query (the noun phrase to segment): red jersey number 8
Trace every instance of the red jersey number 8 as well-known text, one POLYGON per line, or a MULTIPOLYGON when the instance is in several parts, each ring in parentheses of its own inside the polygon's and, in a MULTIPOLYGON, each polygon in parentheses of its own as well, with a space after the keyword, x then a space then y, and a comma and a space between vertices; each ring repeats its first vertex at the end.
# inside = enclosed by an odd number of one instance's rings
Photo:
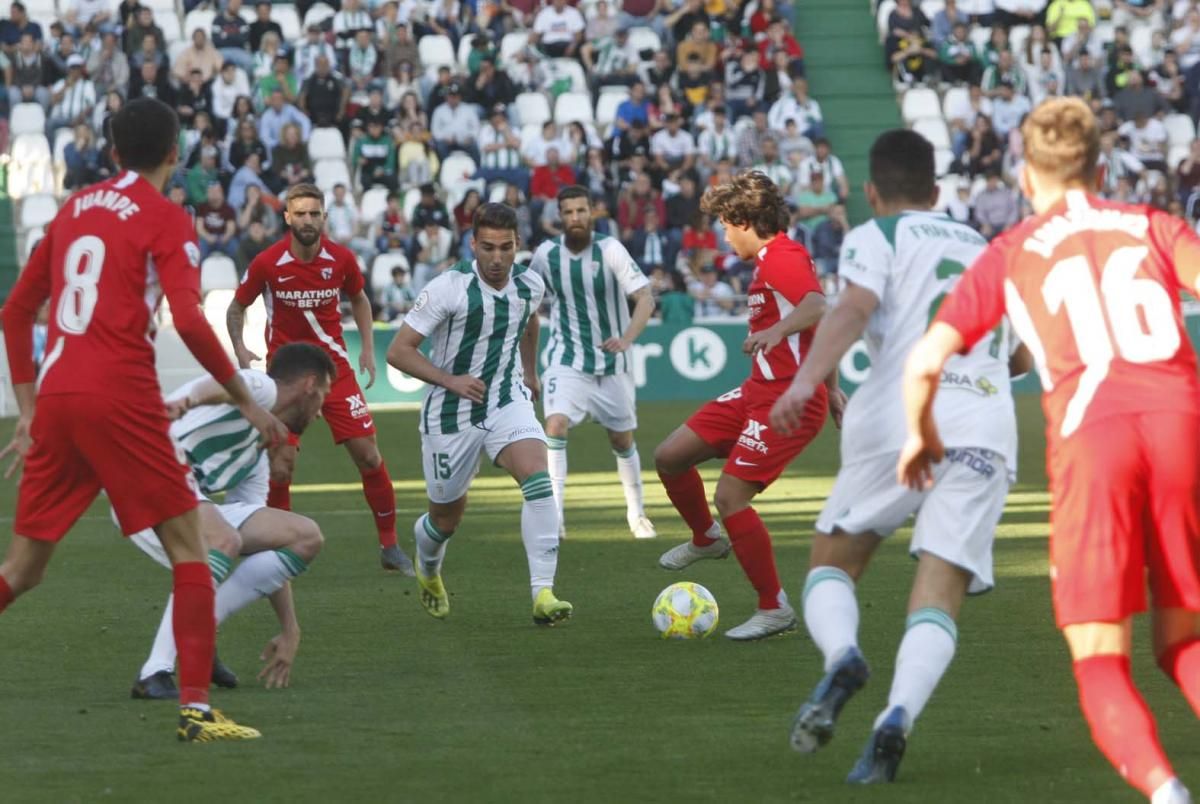
POLYGON ((98 298, 98 285, 106 252, 104 241, 95 236, 88 235, 76 239, 68 249, 64 263, 65 285, 57 309, 57 321, 61 330, 68 334, 83 334, 90 323, 98 298))

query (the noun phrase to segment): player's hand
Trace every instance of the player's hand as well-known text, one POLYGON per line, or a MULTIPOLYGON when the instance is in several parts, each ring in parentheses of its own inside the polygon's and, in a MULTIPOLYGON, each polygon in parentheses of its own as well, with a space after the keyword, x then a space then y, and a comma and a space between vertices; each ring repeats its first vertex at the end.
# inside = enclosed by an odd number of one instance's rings
POLYGON ((631 348, 632 344, 620 337, 611 337, 603 342, 601 345, 602 350, 608 353, 622 353, 631 348))
POLYGON ((845 409, 848 402, 848 398, 844 391, 840 388, 836 388, 828 393, 828 401, 829 413, 832 420, 837 428, 841 429, 845 409))
POLYGON ((183 418, 183 415, 192 409, 192 401, 185 396, 183 399, 168 399, 163 404, 167 410, 167 419, 170 421, 177 421, 183 418))
POLYGON ((360 374, 366 372, 368 375, 368 380, 363 390, 371 388, 375 382, 377 370, 376 366, 376 362, 374 354, 365 351, 360 354, 359 364, 360 374))
POLYGON ((761 351, 768 351, 772 349, 782 341, 784 337, 782 331, 773 326, 765 330, 750 334, 744 342, 743 347, 744 353, 751 356, 761 351))
POLYGON ((902 449, 897 468, 897 479, 899 483, 916 491, 924 491, 932 486, 934 465, 942 460, 945 454, 944 446, 935 429, 926 434, 910 435, 902 449))
POLYGON ((535 376, 531 377, 527 375, 524 380, 526 386, 529 390, 531 394, 531 401, 538 402, 541 397, 541 390, 542 386, 539 378, 535 376))
POLYGON ((475 402, 483 403, 487 388, 486 384, 481 380, 469 375, 453 375, 445 382, 443 388, 465 399, 475 402))
POLYGON ((250 368, 252 363, 260 360, 259 356, 243 346, 235 347, 235 356, 240 368, 245 369, 250 368))
POLYGON ((20 417, 14 429, 11 442, 0 452, 0 463, 11 454, 13 458, 4 475, 5 480, 12 477, 22 465, 25 457, 32 446, 31 428, 32 418, 20 417))
POLYGON ((261 443, 268 449, 287 443, 289 432, 288 428, 273 414, 257 404, 252 405, 241 409, 242 415, 259 431, 261 438, 261 443))
POLYGON ((267 689, 288 687, 290 682, 290 671, 297 653, 301 635, 297 632, 288 633, 284 632, 271 639, 259 658, 266 663, 257 677, 267 689))
POLYGON ((799 426, 803 416, 805 408, 815 393, 815 385, 797 380, 777 399, 770 412, 769 423, 777 431, 784 435, 788 435, 799 426))

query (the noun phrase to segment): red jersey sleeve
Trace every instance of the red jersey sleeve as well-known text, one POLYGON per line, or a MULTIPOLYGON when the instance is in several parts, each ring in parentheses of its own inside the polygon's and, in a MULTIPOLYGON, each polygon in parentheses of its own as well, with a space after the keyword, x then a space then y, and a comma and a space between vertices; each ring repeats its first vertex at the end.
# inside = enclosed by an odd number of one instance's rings
POLYGON ((1182 289, 1195 297, 1200 299, 1200 237, 1183 219, 1163 213, 1151 213, 1151 235, 1153 243, 1163 256, 1166 263, 1173 267, 1173 273, 1168 269, 1167 279, 1177 281, 1182 289))
POLYGON ((201 309, 200 284, 200 253, 192 223, 182 208, 172 207, 168 219, 151 245, 151 252, 163 292, 170 304, 177 333, 203 368, 219 382, 226 383, 234 373, 234 368, 201 309))
POLYGON ((0 315, 3 327, 7 357, 12 383, 16 385, 35 382, 37 375, 37 369, 33 354, 33 327, 39 310, 51 293, 51 240, 52 226, 37 246, 13 288, 0 315))
POLYGON ((268 280, 264 258, 262 253, 252 261, 235 292, 235 300, 244 307, 249 307, 262 293, 267 286, 268 280))
POLYGON ((353 296, 362 291, 365 285, 363 274, 353 254, 347 251, 343 255, 340 261, 342 265, 343 277, 342 289, 349 296, 353 296))
POLYGON ((997 326, 1005 313, 1005 256, 1003 250, 994 243, 982 252, 972 265, 962 276, 953 290, 941 306, 935 320, 946 323, 958 331, 964 340, 963 354, 970 350, 978 341, 997 326))
POLYGON ((786 257, 771 255, 761 267, 762 279, 769 287, 783 295, 792 305, 796 305, 806 296, 811 293, 822 293, 821 289, 810 254, 801 247, 786 252, 786 257))

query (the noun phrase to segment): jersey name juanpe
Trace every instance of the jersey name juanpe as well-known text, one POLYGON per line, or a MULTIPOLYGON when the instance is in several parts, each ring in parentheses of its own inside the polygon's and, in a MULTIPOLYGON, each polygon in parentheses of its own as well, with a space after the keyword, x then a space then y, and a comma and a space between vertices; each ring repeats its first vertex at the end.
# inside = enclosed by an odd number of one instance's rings
MULTIPOLYGON (((748 288, 749 332, 753 334, 768 329, 787 317, 801 300, 811 293, 822 294, 811 257, 802 245, 780 233, 756 254, 754 276, 748 288)), ((770 350, 757 352, 752 361, 751 379, 766 381, 789 380, 794 376, 803 357, 808 352, 815 330, 815 325, 801 332, 790 335, 770 350)))

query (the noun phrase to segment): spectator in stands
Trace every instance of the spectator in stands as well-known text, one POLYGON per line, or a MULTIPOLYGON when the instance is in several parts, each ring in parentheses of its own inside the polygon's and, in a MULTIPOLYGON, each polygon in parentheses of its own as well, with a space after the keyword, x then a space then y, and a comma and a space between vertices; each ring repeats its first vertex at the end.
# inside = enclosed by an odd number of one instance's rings
POLYGON ((1106 91, 1103 70, 1098 66, 1090 52, 1086 50, 1082 50, 1066 72, 1065 90, 1066 94, 1079 96, 1090 102, 1095 110, 1097 108, 1106 95, 1106 91))
POLYGON ((262 179, 262 159, 256 151, 247 154, 242 165, 234 174, 230 182, 229 197, 229 203, 236 208, 240 208, 244 202, 247 190, 252 186, 257 186, 265 196, 270 196, 270 189, 262 179))
POLYGON ((1003 157, 1003 146, 992 125, 991 115, 979 114, 976 118, 970 133, 969 142, 958 167, 960 173, 964 167, 972 178, 1000 169, 1003 157))
POLYGON ((791 194, 796 177, 786 163, 782 160, 777 138, 766 138, 762 144, 762 160, 756 164, 752 166, 752 170, 758 171, 766 175, 778 187, 785 198, 791 194))
MULTIPOLYGON (((126 54, 132 58, 137 51, 144 48, 144 38, 149 35, 154 37, 156 49, 164 52, 166 48, 165 37, 161 28, 155 23, 152 9, 145 5, 139 6, 134 17, 134 23, 126 27, 124 46, 126 54)), ((136 70, 139 66, 131 63, 131 66, 136 70)))
POLYGON ((999 171, 993 170, 988 172, 986 186, 975 198, 973 204, 973 217, 977 223, 980 233, 989 241, 1017 222, 1019 215, 1017 200, 1012 190, 1002 183, 999 171))
POLYGON ((939 48, 939 62, 942 78, 948 82, 974 84, 978 82, 980 77, 979 60, 974 45, 969 39, 967 26, 962 21, 954 24, 951 34, 941 41, 939 48))
POLYGON ((341 50, 348 49, 358 30, 364 29, 371 30, 374 26, 369 13, 362 8, 361 0, 343 0, 341 8, 332 18, 332 29, 337 41, 337 47, 341 50))
POLYGON ((276 180, 281 189, 299 183, 312 182, 312 161, 307 150, 307 138, 302 136, 300 126, 295 124, 284 125, 279 144, 271 151, 270 164, 270 173, 276 180))
POLYGON ((1127 149, 1127 141, 1123 141, 1115 132, 1105 132, 1100 139, 1100 161, 1101 193, 1110 198, 1116 193, 1120 179, 1128 178, 1135 184, 1145 171, 1145 166, 1127 149))
POLYGON ((641 80, 634 80, 630 85, 630 95, 618 105, 613 122, 618 132, 627 131, 634 122, 639 120, 646 125, 649 120, 650 101, 646 96, 646 86, 641 80))
MULTIPOLYGON (((1055 40, 1059 45, 1063 61, 1068 64, 1074 62, 1082 53, 1086 52, 1090 54, 1094 64, 1101 64, 1105 62, 1107 55, 1106 46, 1094 32, 1092 24, 1086 19, 1081 19, 1078 24, 1075 33, 1059 41, 1055 40)), ((1127 40, 1127 33, 1122 28, 1121 35, 1127 40)), ((1114 30, 1114 38, 1118 32, 1114 30)), ((1048 30, 1047 36, 1051 37, 1048 30)))
POLYGON ((536 14, 530 36, 530 42, 548 57, 576 57, 579 47, 582 43, 586 24, 582 14, 575 8, 567 4, 566 0, 552 0, 536 14))
POLYGON ((260 47, 256 49, 252 56, 253 60, 253 66, 250 77, 256 84, 268 76, 274 71, 276 59, 283 55, 280 37, 272 32, 263 37, 260 47))
POLYGON ((530 176, 529 171, 524 167, 520 153, 521 140, 510 124, 507 117, 507 107, 503 104, 497 104, 491 107, 488 122, 482 126, 478 139, 480 154, 479 170, 474 177, 483 179, 489 183, 497 181, 514 184, 523 189, 529 186, 530 176))
POLYGON ((397 265, 391 270, 392 282, 384 288, 381 298, 382 314, 383 320, 394 321, 401 318, 412 309, 416 297, 408 280, 407 271, 402 265, 397 265))
POLYGON ((338 58, 334 47, 325 40, 319 24, 310 24, 306 30, 305 38, 295 49, 295 70, 300 82, 306 82, 317 71, 317 60, 321 57, 325 57, 330 65, 334 64, 338 58))
POLYGON ((46 123, 46 136, 53 143, 55 132, 60 128, 82 124, 89 124, 97 99, 94 84, 84 76, 84 58, 77 54, 71 54, 67 60, 68 74, 51 87, 51 110, 46 123))
POLYGON ((219 183, 220 175, 218 163, 219 151, 215 146, 206 146, 201 148, 198 162, 187 170, 184 181, 187 201, 196 207, 206 202, 209 186, 219 183))
POLYGON ((493 109, 498 103, 507 106, 515 101, 517 92, 506 72, 497 70, 494 56, 484 56, 479 61, 479 71, 471 80, 469 86, 469 101, 482 109, 493 109))
POLYGON ((789 199, 793 207, 792 220, 798 231, 800 241, 811 246, 813 233, 828 217, 834 209, 840 206, 837 194, 826 186, 824 174, 818 171, 812 174, 807 188, 797 190, 789 199))
POLYGON ((655 133, 651 140, 651 154, 656 168, 662 175, 676 169, 689 172, 696 162, 696 145, 691 133, 682 128, 682 116, 675 111, 666 115, 664 128, 655 133))
POLYGON ((645 217, 648 210, 654 210, 659 221, 665 220, 665 205, 660 193, 653 188, 649 175, 643 172, 638 174, 634 180, 622 193, 618 206, 618 224, 620 228, 622 240, 629 240, 634 232, 644 228, 645 217))
POLYGON ((677 272, 666 273, 667 285, 658 297, 659 305, 659 314, 663 324, 678 326, 689 326, 693 323, 694 311, 694 302, 686 291, 686 283, 682 276, 677 272))
POLYGON ((728 115, 725 107, 719 106, 712 109, 712 125, 703 129, 699 135, 697 145, 697 166, 703 182, 716 170, 717 164, 724 159, 732 160, 736 158, 736 143, 734 133, 727 123, 728 115))
POLYGON ((831 207, 826 218, 816 225, 812 230, 809 246, 818 275, 822 279, 827 295, 836 289, 837 267, 843 239, 849 228, 849 223, 844 205, 838 204, 831 207))
POLYGON ((548 160, 548 152, 552 147, 558 152, 561 161, 572 161, 574 155, 571 151, 571 143, 567 138, 561 135, 557 126, 551 119, 543 124, 540 134, 524 143, 522 155, 530 166, 535 168, 545 164, 548 160))
POLYGON ((372 30, 367 28, 357 30, 347 50, 346 62, 349 76, 353 89, 364 90, 376 74, 378 67, 378 53, 372 41, 372 30))
POLYGON ((211 116, 213 112, 212 85, 205 82, 200 69, 196 68, 191 71, 187 81, 178 94, 178 105, 176 110, 182 124, 186 126, 191 124, 194 117, 199 113, 204 113, 211 116))
POLYGON ((226 0, 225 8, 214 17, 212 24, 212 43, 227 61, 232 61, 239 67, 249 73, 253 70, 253 57, 248 49, 249 41, 249 24, 240 16, 241 0, 226 0))
POLYGON ((169 78, 169 60, 165 51, 153 34, 148 33, 143 36, 141 47, 129 57, 131 70, 135 72, 140 71, 142 65, 147 62, 153 62, 160 73, 169 78))
POLYGON ((237 243, 237 214, 231 205, 226 202, 223 190, 219 182, 214 182, 207 188, 205 202, 197 207, 196 222, 196 230, 202 261, 215 253, 224 254, 232 259, 236 255, 237 243))
POLYGON ((358 174, 359 186, 364 191, 374 186, 383 186, 390 190, 397 190, 397 148, 391 136, 386 132, 382 121, 373 120, 368 123, 366 133, 356 138, 355 144, 350 160, 351 171, 358 174))
MULTIPOLYGON (((1180 163, 1176 169, 1177 197, 1190 210, 1194 204, 1193 197, 1200 186, 1200 139, 1195 139, 1190 143, 1188 154, 1180 163)), ((1193 217, 1189 212, 1189 217, 1193 217)))
POLYGON ((746 168, 762 160, 762 142, 767 138, 774 138, 774 133, 769 130, 767 122, 767 111, 761 106, 756 106, 751 109, 752 124, 743 129, 737 140, 737 163, 739 167, 746 168))
POLYGON ((57 78, 57 70, 43 53, 30 31, 26 29, 19 39, 16 52, 12 59, 12 80, 8 87, 10 98, 10 104, 14 106, 23 102, 38 102, 48 111, 50 102, 50 86, 57 78))
POLYGON ((411 223, 414 230, 419 230, 424 228, 430 223, 447 228, 451 226, 451 219, 444 206, 437 198, 435 184, 427 183, 420 186, 420 199, 413 211, 411 223))
POLYGON ((264 199, 262 192, 257 185, 249 185, 243 203, 238 211, 237 220, 237 226, 239 233, 247 231, 254 222, 260 224, 268 237, 274 237, 278 235, 280 226, 279 216, 276 212, 264 199))
POLYGON ((129 93, 130 99, 142 97, 153 97, 171 106, 176 106, 176 93, 165 70, 161 70, 153 61, 146 61, 141 66, 140 70, 134 74, 131 80, 129 93))
POLYGON ((191 44, 176 56, 172 70, 175 77, 181 82, 186 82, 193 70, 200 70, 203 82, 209 82, 218 75, 225 61, 221 53, 210 43, 207 32, 202 28, 198 28, 192 32, 191 44))
POLYGON ((665 127, 667 116, 674 114, 683 115, 684 110, 682 105, 675 97, 672 84, 665 83, 657 87, 655 95, 649 110, 649 126, 655 133, 665 127))
POLYGON ((89 125, 82 123, 75 126, 73 141, 67 144, 64 153, 64 161, 66 168, 64 183, 64 190, 73 191, 102 180, 111 174, 109 168, 103 164, 102 154, 96 146, 93 133, 89 125))
POLYGON ((396 114, 396 120, 400 126, 406 129, 413 123, 421 123, 426 130, 428 126, 428 117, 420 105, 420 101, 416 92, 406 92, 400 99, 396 114))
POLYGON ((401 200, 399 194, 394 193, 388 196, 387 205, 381 218, 379 236, 376 242, 376 248, 380 253, 400 251, 407 252, 411 245, 412 240, 410 223, 405 217, 400 204, 401 200))
POLYGON ((1047 0, 995 0, 995 15, 993 24, 1007 27, 1043 25, 1045 21, 1047 0))
POLYGON ((589 32, 588 39, 581 47, 581 60, 593 91, 603 86, 630 86, 639 81, 637 69, 640 61, 638 54, 634 52, 629 44, 629 28, 619 25, 611 35, 595 36, 589 32))
POLYGON ((345 117, 347 104, 349 100, 350 90, 340 77, 333 73, 331 60, 321 54, 316 60, 315 72, 304 83, 298 105, 315 126, 320 127, 340 126, 345 117))
POLYGON ((945 212, 953 220, 974 227, 975 223, 972 217, 970 193, 972 184, 968 178, 962 177, 956 182, 954 194, 945 200, 945 212))
POLYGON ((1152 87, 1162 96, 1168 107, 1169 111, 1186 114, 1188 110, 1188 99, 1185 87, 1185 76, 1180 64, 1178 55, 1173 51, 1167 51, 1161 63, 1153 69, 1149 75, 1149 80, 1152 87))
POLYGON ((642 225, 632 236, 629 242, 631 255, 645 274, 649 275, 657 271, 665 271, 673 265, 671 240, 665 231, 661 231, 659 213, 651 207, 645 213, 642 225))
POLYGON ((114 89, 124 90, 128 87, 130 79, 130 68, 127 57, 119 47, 117 33, 112 28, 106 28, 102 34, 100 46, 91 50, 87 58, 86 71, 96 88, 97 94, 105 94, 114 89))
POLYGON ((262 252, 274 244, 275 240, 274 236, 267 234, 261 222, 257 221, 252 221, 245 232, 239 239, 237 250, 234 257, 235 264, 239 273, 243 275, 253 260, 262 252))
POLYGON ((1027 92, 1025 73, 1016 65, 1012 52, 1008 50, 999 52, 997 61, 985 69, 982 76, 981 85, 986 95, 993 100, 1002 94, 1001 86, 1005 83, 1009 84, 1011 89, 1018 95, 1023 95, 1027 92))
POLYGON ((1125 122, 1118 128, 1118 135, 1125 138, 1129 141, 1133 155, 1149 170, 1155 170, 1165 174, 1168 170, 1166 162, 1168 143, 1167 129, 1159 119, 1139 114, 1132 119, 1125 122))
POLYGON ((510 184, 506 186, 503 202, 517 211, 519 242, 523 244, 531 244, 533 235, 532 226, 532 214, 524 194, 516 185, 510 184))
POLYGON ((673 255, 681 247, 684 229, 693 221, 700 209, 699 195, 695 180, 690 174, 680 174, 676 183, 677 189, 665 199, 666 218, 664 224, 672 245, 672 259, 668 259, 668 265, 674 265, 673 255))
POLYGON ((279 24, 271 19, 272 3, 267 0, 258 0, 255 5, 256 20, 248 26, 248 43, 250 51, 255 52, 259 50, 265 34, 274 33, 281 42, 284 37, 282 28, 279 24))
POLYGON ((772 130, 781 131, 786 127, 787 120, 794 119, 803 135, 811 139, 820 138, 824 133, 823 117, 820 106, 816 100, 809 97, 807 80, 798 77, 793 81, 790 94, 782 97, 771 106, 768 115, 768 125, 772 130))
POLYGON ((992 111, 991 100, 984 96, 979 85, 970 85, 966 95, 948 95, 945 111, 945 116, 950 129, 952 150, 956 159, 961 159, 969 146, 971 139, 971 133, 977 118, 981 115, 990 119, 992 111))
POLYGON ((466 234, 472 225, 474 212, 482 203, 479 191, 472 188, 466 192, 463 198, 453 211, 453 215, 456 229, 459 233, 466 234))
POLYGON ((408 62, 411 71, 412 65, 420 65, 419 49, 409 25, 400 23, 395 18, 398 7, 395 2, 387 2, 384 7, 384 12, 376 24, 376 41, 382 52, 382 63, 384 74, 393 75, 401 63, 408 62))
POLYGON ((277 90, 282 92, 286 103, 293 104, 298 102, 300 88, 296 77, 291 68, 290 62, 286 54, 281 52, 275 57, 272 71, 269 75, 259 78, 256 83, 255 100, 256 107, 261 108, 268 104, 271 94, 277 90))
POLYGON ((970 25, 969 15, 965 15, 959 12, 956 0, 946 0, 944 6, 935 13, 930 25, 931 44, 940 49, 943 43, 952 36, 954 27, 960 23, 968 30, 970 25))
POLYGON ((551 147, 546 150, 546 164, 536 167, 532 172, 530 182, 530 198, 546 201, 556 198, 559 191, 565 187, 576 184, 576 178, 575 171, 569 166, 560 162, 558 148, 551 147))
POLYGON ((478 115, 474 107, 463 103, 461 88, 456 82, 447 88, 446 102, 436 108, 431 117, 431 129, 435 148, 440 158, 444 159, 453 151, 462 151, 469 154, 478 161, 478 151, 476 147, 480 126, 478 115))
POLYGON ((333 197, 327 209, 327 231, 331 239, 354 252, 365 263, 369 265, 375 254, 374 245, 368 238, 361 236, 361 223, 359 214, 352 199, 347 195, 347 187, 339 182, 333 189, 333 197))
POLYGON ((1096 14, 1091 0, 1051 0, 1047 9, 1045 26, 1049 35, 1053 40, 1060 41, 1075 34, 1081 21, 1086 21, 1090 28, 1094 28, 1096 21, 1096 14))
POLYGON ((17 0, 11 4, 9 14, 7 19, 0 21, 0 45, 10 58, 16 53, 18 45, 23 35, 28 34, 35 44, 43 42, 43 33, 40 24, 29 19, 25 5, 17 0))
POLYGON ((1167 5, 1166 0, 1115 0, 1112 11, 1112 19, 1114 24, 1130 28, 1140 26, 1156 30, 1162 28, 1165 23, 1164 16, 1167 5))
POLYGON ((1024 118, 1032 109, 1030 101, 1025 95, 1017 94, 1011 82, 1004 80, 999 85, 999 94, 992 98, 992 113, 991 120, 996 134, 1002 143, 1007 140, 1009 133, 1015 130, 1024 118))
POLYGON ((413 284, 414 292, 419 293, 429 281, 439 275, 457 261, 455 238, 449 229, 429 220, 416 235, 414 244, 415 254, 412 260, 414 265, 413 284))
POLYGON ((733 288, 727 283, 719 278, 716 267, 711 264, 700 266, 698 278, 689 285, 689 294, 694 301, 694 317, 722 317, 732 315, 735 301, 733 288))
POLYGON ((798 179, 803 186, 810 186, 814 174, 820 171, 824 176, 825 186, 836 194, 840 202, 844 203, 849 191, 849 186, 844 167, 840 159, 833 153, 830 142, 825 138, 818 138, 814 143, 814 154, 803 161, 798 179))
POLYGON ((1142 73, 1136 69, 1129 72, 1126 86, 1112 96, 1118 117, 1123 120, 1131 120, 1138 117, 1150 117, 1168 111, 1168 105, 1159 93, 1146 85, 1142 73))
POLYGON ((696 19, 691 26, 686 39, 678 44, 675 51, 675 62, 677 67, 686 63, 692 55, 697 56, 706 70, 715 69, 721 48, 712 40, 709 24, 705 19, 696 19))
POLYGON ((282 131, 285 126, 292 124, 300 126, 302 139, 308 140, 313 124, 295 105, 285 102, 283 90, 277 88, 271 92, 267 106, 263 111, 258 124, 259 138, 269 151, 279 144, 282 131))

